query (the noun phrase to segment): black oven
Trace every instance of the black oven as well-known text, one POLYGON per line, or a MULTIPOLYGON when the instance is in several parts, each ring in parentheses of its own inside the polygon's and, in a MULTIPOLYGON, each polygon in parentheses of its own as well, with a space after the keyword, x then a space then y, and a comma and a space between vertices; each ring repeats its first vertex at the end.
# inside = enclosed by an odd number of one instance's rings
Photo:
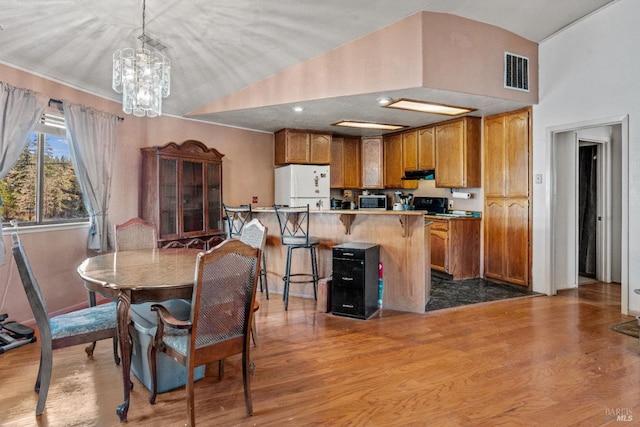
POLYGON ((440 213, 447 213, 448 209, 448 198, 444 197, 414 197, 413 201, 414 209, 426 211, 431 214, 440 213))

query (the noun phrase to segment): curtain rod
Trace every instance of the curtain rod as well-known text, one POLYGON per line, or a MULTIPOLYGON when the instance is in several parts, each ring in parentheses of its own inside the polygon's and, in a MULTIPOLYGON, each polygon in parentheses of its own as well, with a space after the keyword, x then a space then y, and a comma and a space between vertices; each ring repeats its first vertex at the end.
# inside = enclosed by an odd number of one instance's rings
MULTIPOLYGON (((63 103, 61 100, 50 98, 48 104, 50 107, 52 103, 57 104, 61 107, 60 108, 62 107, 63 103)), ((116 116, 119 121, 124 121, 124 118, 119 116, 116 116)))

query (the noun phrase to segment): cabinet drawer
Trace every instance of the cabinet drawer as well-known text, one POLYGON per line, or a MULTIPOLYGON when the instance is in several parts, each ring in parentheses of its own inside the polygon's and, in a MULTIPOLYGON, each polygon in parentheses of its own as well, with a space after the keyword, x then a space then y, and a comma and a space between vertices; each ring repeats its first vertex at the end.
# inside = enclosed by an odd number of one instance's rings
POLYGON ((449 228, 449 221, 447 220, 430 220, 431 222, 431 230, 434 231, 447 231, 449 228))

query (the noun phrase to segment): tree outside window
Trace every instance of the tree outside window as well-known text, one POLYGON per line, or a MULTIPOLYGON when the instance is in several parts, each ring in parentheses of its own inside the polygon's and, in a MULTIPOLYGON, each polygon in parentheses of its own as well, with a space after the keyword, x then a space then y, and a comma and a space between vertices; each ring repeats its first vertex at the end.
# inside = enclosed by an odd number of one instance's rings
POLYGON ((82 193, 71 161, 69 147, 66 135, 63 117, 45 113, 35 131, 31 135, 27 146, 13 168, 4 179, 0 180, 0 193, 3 203, 0 209, 3 224, 15 219, 20 224, 39 224, 63 222, 76 222, 88 220, 88 215, 82 199, 82 193))

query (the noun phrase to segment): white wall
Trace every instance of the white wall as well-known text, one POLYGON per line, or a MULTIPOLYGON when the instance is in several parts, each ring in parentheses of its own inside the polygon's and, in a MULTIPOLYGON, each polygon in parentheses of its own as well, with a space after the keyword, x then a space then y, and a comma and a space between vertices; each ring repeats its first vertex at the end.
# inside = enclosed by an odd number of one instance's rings
MULTIPOLYGON (((550 261, 546 254, 551 246, 549 237, 551 188, 549 184, 550 164, 552 149, 549 133, 550 129, 578 123, 629 116, 628 153, 623 154, 621 168, 629 171, 628 192, 625 196, 626 182, 622 183, 623 193, 622 208, 628 203, 628 212, 623 212, 623 221, 628 213, 640 210, 640 152, 638 119, 640 115, 640 81, 637 76, 640 69, 640 56, 637 51, 640 44, 640 29, 637 24, 637 18, 640 14, 640 2, 632 0, 619 0, 540 44, 539 58, 540 102, 533 109, 533 174, 543 174, 543 183, 534 185, 533 194, 533 289, 545 293, 550 279, 550 261)), ((628 229, 629 237, 629 260, 636 260, 640 254, 640 225, 636 222, 631 222, 628 229)), ((640 296, 633 293, 632 289, 640 286, 631 282, 630 286, 628 310, 640 312, 640 296)), ((640 262, 628 265, 628 277, 632 278, 640 276, 640 262)), ((626 264, 622 259, 623 271, 626 264)))

